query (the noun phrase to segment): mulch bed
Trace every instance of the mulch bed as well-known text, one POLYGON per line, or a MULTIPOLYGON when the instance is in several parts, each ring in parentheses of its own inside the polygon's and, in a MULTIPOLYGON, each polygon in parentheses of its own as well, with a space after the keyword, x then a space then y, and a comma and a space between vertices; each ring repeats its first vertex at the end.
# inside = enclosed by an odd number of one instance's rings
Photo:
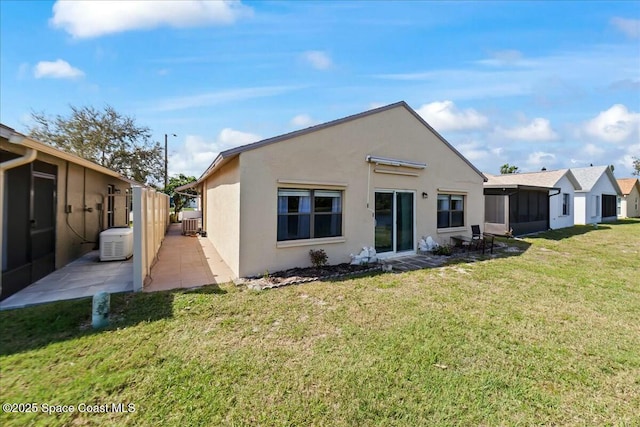
POLYGON ((275 288, 283 286, 309 282, 319 280, 336 279, 368 273, 380 270, 381 266, 379 264, 365 265, 352 265, 348 263, 334 265, 330 265, 319 267, 296 268, 267 274, 260 276, 251 277, 240 280, 237 284, 246 286, 250 289, 259 290, 275 288))

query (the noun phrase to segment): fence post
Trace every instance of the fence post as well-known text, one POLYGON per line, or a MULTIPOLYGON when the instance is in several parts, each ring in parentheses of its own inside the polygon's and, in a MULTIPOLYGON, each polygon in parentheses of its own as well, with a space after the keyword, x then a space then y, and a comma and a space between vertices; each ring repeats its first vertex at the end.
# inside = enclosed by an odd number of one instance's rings
POLYGON ((143 191, 142 187, 133 187, 133 233, 134 237, 133 274, 133 288, 134 292, 142 291, 146 274, 145 268, 144 267, 146 256, 144 249, 143 229, 145 225, 143 219, 143 205, 142 201, 143 191))

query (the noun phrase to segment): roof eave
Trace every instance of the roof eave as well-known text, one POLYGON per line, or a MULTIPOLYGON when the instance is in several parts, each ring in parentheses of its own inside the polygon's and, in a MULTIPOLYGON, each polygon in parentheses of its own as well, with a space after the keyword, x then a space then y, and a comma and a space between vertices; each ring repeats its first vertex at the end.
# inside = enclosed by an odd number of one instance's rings
POLYGON ((130 184, 131 185, 144 186, 144 185, 128 178, 117 172, 83 158, 56 148, 15 131, 4 125, 2 127, 2 137, 6 136, 7 130, 11 129, 13 135, 19 135, 22 139, 16 145, 32 149, 39 152, 79 165, 111 177, 117 178, 130 184))

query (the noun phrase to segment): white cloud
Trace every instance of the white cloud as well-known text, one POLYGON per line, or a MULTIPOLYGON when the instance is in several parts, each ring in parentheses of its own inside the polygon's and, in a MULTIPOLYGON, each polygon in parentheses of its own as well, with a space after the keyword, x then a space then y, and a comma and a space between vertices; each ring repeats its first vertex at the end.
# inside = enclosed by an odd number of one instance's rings
POLYGON ((292 127, 299 128, 306 128, 314 125, 318 123, 317 121, 312 118, 307 114, 301 114, 297 115, 292 119, 290 123, 292 127))
POLYGON ((490 158, 491 151, 484 146, 480 143, 476 141, 471 141, 456 145, 456 149, 462 153, 465 158, 472 162, 476 162, 490 158))
POLYGON ((376 109, 384 106, 389 104, 387 104, 379 102, 372 102, 368 104, 367 109, 368 110, 376 109))
POLYGON ((318 70, 326 70, 334 66, 331 59, 326 52, 320 51, 307 51, 302 54, 303 60, 309 64, 314 68, 318 70))
POLYGON ((529 154, 527 161, 527 165, 533 168, 547 167, 548 169, 552 165, 556 163, 556 155, 552 153, 543 152, 539 151, 535 152, 529 154))
MULTIPOLYGON (((494 57, 472 62, 477 66, 419 71, 375 74, 371 77, 388 80, 420 83, 419 89, 428 93, 434 99, 455 99, 455 101, 532 95, 556 99, 557 86, 549 87, 543 83, 556 76, 560 76, 562 80, 571 82, 571 88, 594 88, 610 82, 626 80, 638 81, 638 59, 637 46, 627 44, 597 45, 586 49, 570 51, 558 51, 552 55, 521 58, 514 64, 517 66, 499 67, 503 62, 494 57)), ((571 89, 569 96, 583 96, 571 89)), ((563 102, 576 101, 570 99, 563 102)))
POLYGON ((593 157, 598 157, 605 153, 605 150, 593 144, 586 144, 588 145, 584 146, 583 150, 588 156, 593 157))
POLYGON ((627 19, 619 17, 611 18, 610 23, 617 29, 626 35, 631 38, 640 38, 640 19, 627 19))
POLYGON ((187 175, 199 177, 206 169, 220 152, 235 147, 251 143, 263 139, 255 134, 240 131, 229 128, 224 128, 217 136, 214 140, 209 140, 197 135, 187 135, 183 145, 174 153, 169 156, 169 172, 171 176, 180 173, 187 175))
POLYGON ((196 95, 171 98, 155 101, 151 110, 156 111, 173 111, 217 105, 225 103, 278 95, 287 92, 301 88, 296 86, 265 86, 263 87, 256 87, 232 89, 215 92, 209 92, 196 95))
POLYGON ((473 109, 458 110, 452 101, 447 100, 440 102, 436 101, 422 106, 415 111, 421 116, 435 129, 439 132, 478 129, 485 127, 488 123, 488 118, 477 111, 473 109))
POLYGON ((640 136, 640 113, 629 111, 626 106, 620 104, 616 104, 607 110, 601 112, 594 118, 585 123, 584 130, 587 134, 599 140, 614 143, 621 143, 630 142, 635 137, 640 136))
POLYGON ((550 121, 544 118, 536 118, 530 123, 522 126, 506 129, 500 127, 496 128, 496 133, 506 138, 524 141, 550 141, 558 138, 557 133, 551 128, 550 121))
POLYGON ((40 78, 75 79, 84 76, 84 72, 77 68, 73 67, 67 62, 61 59, 54 61, 40 61, 34 68, 34 76, 39 79, 40 78))
POLYGON ((195 0, 167 0, 159 2, 131 0, 127 1, 57 1, 53 7, 53 16, 50 20, 50 24, 54 27, 63 29, 76 38, 89 38, 132 30, 149 29, 165 26, 180 28, 199 26, 232 24, 239 18, 251 14, 252 10, 238 1, 221 0, 217 1, 195 0))
POLYGON ((499 51, 493 51, 489 53, 490 58, 477 61, 476 62, 481 65, 497 67, 510 66, 530 66, 536 64, 532 61, 524 60, 524 56, 520 50, 501 50, 499 51))

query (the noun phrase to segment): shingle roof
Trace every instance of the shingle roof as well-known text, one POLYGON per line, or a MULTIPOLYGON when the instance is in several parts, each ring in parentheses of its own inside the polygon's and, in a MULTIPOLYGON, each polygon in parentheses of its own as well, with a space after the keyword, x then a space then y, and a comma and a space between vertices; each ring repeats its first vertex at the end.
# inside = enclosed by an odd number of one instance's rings
POLYGON ((511 174, 493 175, 485 173, 488 179, 484 185, 487 187, 512 186, 526 186, 548 188, 555 188, 560 180, 566 175, 573 185, 576 190, 580 189, 580 185, 569 169, 556 170, 528 173, 517 173, 511 174))
POLYGON ((607 174, 616 191, 620 190, 618 185, 609 166, 590 166, 592 167, 578 168, 572 168, 571 170, 581 186, 583 192, 589 192, 597 182, 603 174, 607 174))
POLYGON ((636 178, 625 178, 623 179, 617 179, 618 184, 622 191, 622 195, 627 195, 631 193, 632 190, 635 185, 638 185, 640 191, 640 180, 636 178))

